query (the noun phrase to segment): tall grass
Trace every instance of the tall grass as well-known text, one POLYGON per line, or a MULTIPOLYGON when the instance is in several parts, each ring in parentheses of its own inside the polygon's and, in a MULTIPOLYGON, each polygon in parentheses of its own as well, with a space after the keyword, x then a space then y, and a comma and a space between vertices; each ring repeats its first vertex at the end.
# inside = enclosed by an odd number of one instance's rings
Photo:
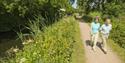
POLYGON ((42 30, 40 28, 41 25, 39 25, 39 21, 35 21, 31 23, 30 24, 29 28, 34 35, 34 42, 27 45, 24 45, 24 46, 23 50, 20 50, 17 54, 16 52, 16 57, 12 59, 9 60, 10 62, 7 61, 6 63, 8 62, 9 63, 72 63, 73 59, 71 58, 73 58, 74 50, 74 45, 76 45, 76 43, 80 43, 80 37, 79 33, 78 22, 72 17, 67 17, 69 18, 64 18, 53 24, 47 27, 43 27, 45 28, 42 30))
POLYGON ((112 48, 115 53, 117 53, 117 54, 119 57, 123 62, 124 63, 125 63, 125 49, 120 47, 118 44, 113 41, 114 40, 109 39, 108 41, 108 45, 112 48))

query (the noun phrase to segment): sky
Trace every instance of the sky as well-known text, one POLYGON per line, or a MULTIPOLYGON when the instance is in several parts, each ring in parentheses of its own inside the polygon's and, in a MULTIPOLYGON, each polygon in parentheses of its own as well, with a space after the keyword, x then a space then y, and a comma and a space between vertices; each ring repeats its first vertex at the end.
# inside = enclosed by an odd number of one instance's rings
POLYGON ((72 7, 75 9, 77 9, 77 0, 72 1, 74 0, 70 0, 71 4, 72 2, 72 7))

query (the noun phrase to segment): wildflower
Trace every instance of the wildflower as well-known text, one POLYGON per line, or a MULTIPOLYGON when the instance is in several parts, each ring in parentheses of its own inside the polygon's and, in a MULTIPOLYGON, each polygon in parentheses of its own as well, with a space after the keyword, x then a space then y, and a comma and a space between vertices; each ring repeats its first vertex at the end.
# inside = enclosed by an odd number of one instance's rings
POLYGON ((26 41, 30 43, 34 41, 32 39, 28 39, 30 40, 28 40, 26 41))
POLYGON ((25 45, 29 43, 24 42, 21 44, 25 45))
POLYGON ((26 58, 22 58, 22 60, 21 58, 19 63, 24 63, 27 59, 26 58))
POLYGON ((60 11, 65 11, 63 12, 67 11, 63 8, 61 8, 60 11))
POLYGON ((12 50, 15 52, 19 52, 17 51, 20 49, 16 48, 12 50))

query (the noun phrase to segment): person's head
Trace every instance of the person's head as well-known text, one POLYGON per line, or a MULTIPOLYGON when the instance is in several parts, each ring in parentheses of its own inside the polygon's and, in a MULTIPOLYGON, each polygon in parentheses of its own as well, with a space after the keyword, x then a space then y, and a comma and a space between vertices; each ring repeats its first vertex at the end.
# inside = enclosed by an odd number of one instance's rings
POLYGON ((96 15, 95 20, 96 23, 99 22, 99 16, 97 16, 96 15))
POLYGON ((106 23, 107 25, 111 23, 111 19, 107 18, 105 21, 105 25, 106 23))

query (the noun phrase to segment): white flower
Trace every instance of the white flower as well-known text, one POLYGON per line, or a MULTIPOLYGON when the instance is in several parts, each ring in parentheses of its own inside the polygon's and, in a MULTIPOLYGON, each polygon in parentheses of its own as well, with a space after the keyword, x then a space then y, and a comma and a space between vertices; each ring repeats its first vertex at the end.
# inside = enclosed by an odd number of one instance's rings
POLYGON ((16 48, 12 50, 15 52, 18 52, 19 49, 16 48))
POLYGON ((28 39, 30 40, 28 40, 26 41, 30 43, 34 41, 32 39, 28 39))
POLYGON ((66 10, 63 8, 60 9, 60 10, 65 12, 66 10))
POLYGON ((21 43, 24 45, 27 43, 25 42, 21 43))

